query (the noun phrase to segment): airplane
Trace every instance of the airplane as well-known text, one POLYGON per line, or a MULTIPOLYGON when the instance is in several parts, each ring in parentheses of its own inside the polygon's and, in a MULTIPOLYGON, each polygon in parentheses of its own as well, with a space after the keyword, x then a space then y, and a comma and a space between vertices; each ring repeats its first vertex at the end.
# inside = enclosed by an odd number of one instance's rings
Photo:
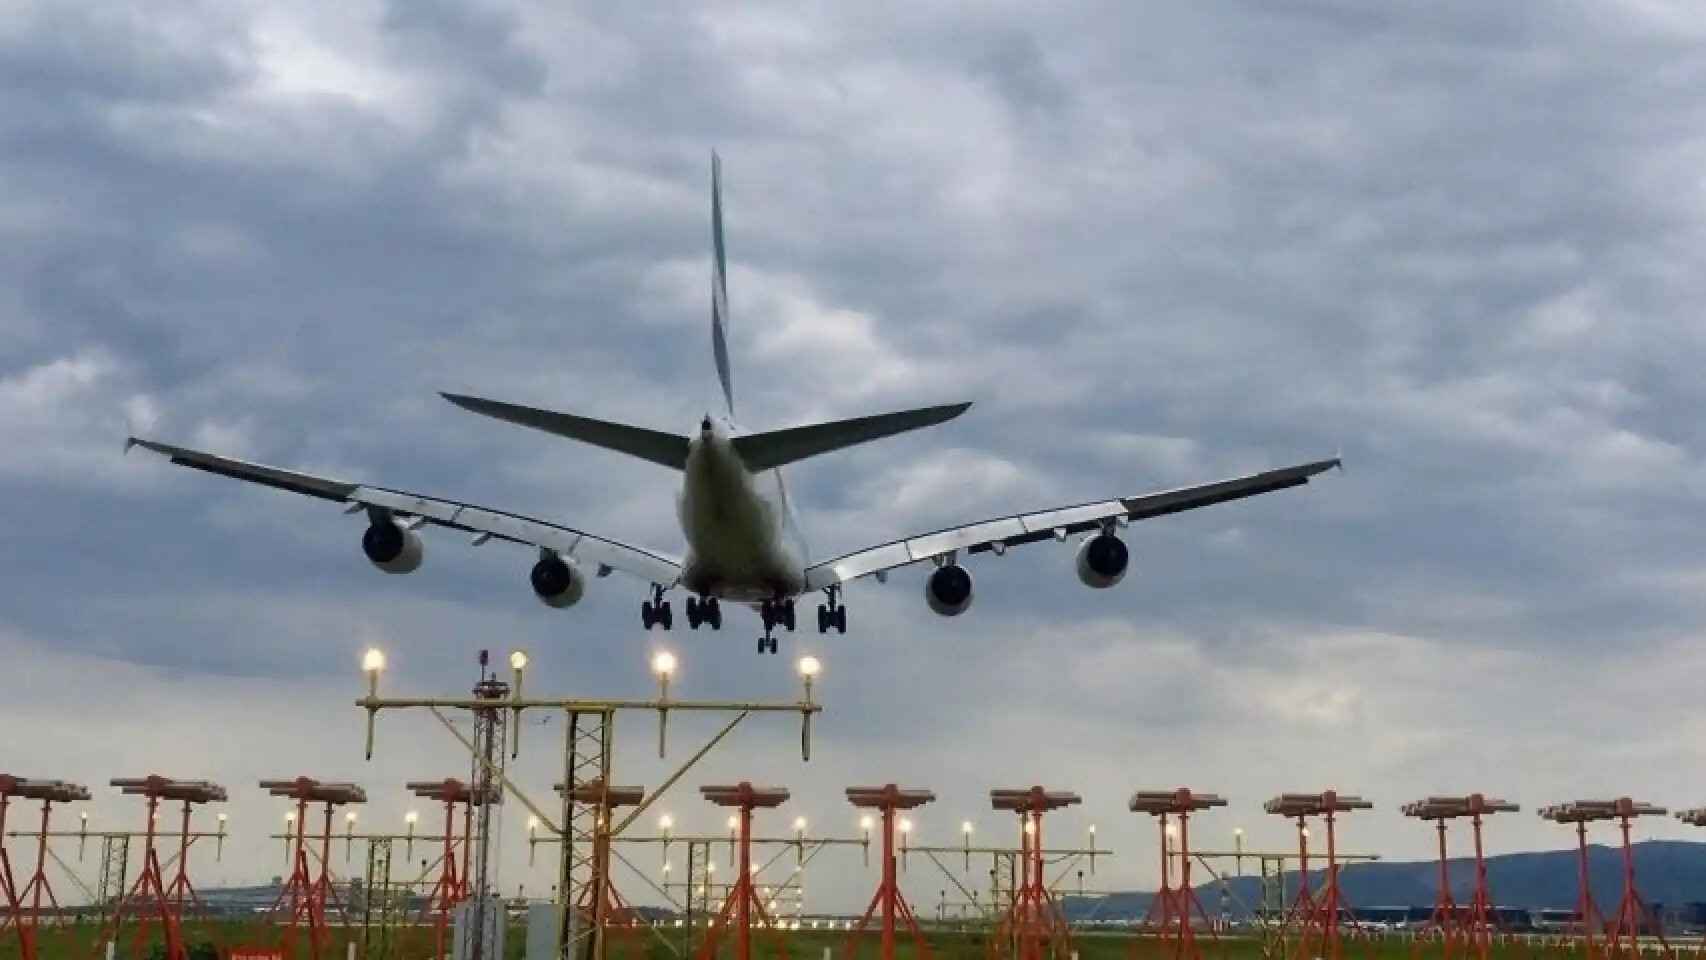
POLYGON ((682 435, 461 394, 442 393, 447 401, 468 411, 635 457, 681 472, 678 517, 687 548, 680 558, 547 520, 443 498, 283 469, 133 436, 125 442, 168 457, 173 464, 349 505, 346 513, 365 513, 368 524, 360 542, 365 556, 381 571, 400 575, 419 569, 425 553, 419 529, 430 524, 463 532, 477 545, 496 539, 537 549, 529 581, 537 598, 550 608, 571 608, 585 596, 589 568, 597 579, 618 570, 650 584, 650 596, 639 605, 643 628, 670 630, 674 621, 669 591, 684 590, 687 624, 721 630, 723 600, 756 608, 764 629, 757 652, 777 652, 776 627, 795 630, 795 600, 818 592, 824 596, 816 611, 818 633, 847 630, 846 584, 868 576, 885 583, 891 570, 916 564, 932 564, 923 589, 929 609, 942 616, 955 617, 969 609, 975 592, 972 574, 960 562, 961 555, 1004 554, 1011 546, 1080 536, 1074 565, 1085 586, 1101 589, 1115 586, 1128 571, 1130 552, 1118 533, 1130 523, 1306 484, 1311 477, 1341 464, 1337 457, 1200 485, 1016 514, 895 539, 814 563, 806 553, 781 468, 814 456, 953 420, 972 406, 962 402, 755 433, 737 427, 727 332, 729 327, 719 158, 713 152, 711 342, 725 411, 704 416, 695 432, 682 435))

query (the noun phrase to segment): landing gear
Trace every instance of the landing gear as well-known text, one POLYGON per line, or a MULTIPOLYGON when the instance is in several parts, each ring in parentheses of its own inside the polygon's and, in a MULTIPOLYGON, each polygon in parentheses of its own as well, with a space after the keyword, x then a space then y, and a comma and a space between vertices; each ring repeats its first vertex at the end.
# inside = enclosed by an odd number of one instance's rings
POLYGON ((758 642, 758 652, 775 654, 778 650, 777 641, 773 634, 774 628, 778 626, 784 627, 790 632, 794 631, 796 623, 794 605, 792 601, 784 600, 767 601, 761 602, 760 613, 765 632, 758 642))
POLYGON ((643 601, 641 607, 641 617, 644 628, 649 631, 656 625, 667 631, 672 628, 673 622, 671 604, 663 598, 663 588, 654 584, 652 600, 643 601))
POLYGON ((833 586, 825 589, 827 604, 820 604, 817 608, 818 633, 825 634, 833 627, 840 634, 845 634, 847 627, 847 608, 838 602, 839 588, 833 586))
POLYGON ((714 597, 696 597, 690 595, 686 601, 686 613, 690 628, 697 630, 701 624, 708 624, 712 630, 720 630, 722 620, 719 600, 714 597))

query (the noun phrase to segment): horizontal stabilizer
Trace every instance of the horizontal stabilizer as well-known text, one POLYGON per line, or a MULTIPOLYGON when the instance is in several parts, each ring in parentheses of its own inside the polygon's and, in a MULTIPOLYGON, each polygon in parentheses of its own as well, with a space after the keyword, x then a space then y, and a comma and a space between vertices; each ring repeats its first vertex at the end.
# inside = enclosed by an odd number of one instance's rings
POLYGON ((689 444, 687 437, 654 430, 469 396, 441 393, 445 399, 458 406, 476 413, 543 431, 619 452, 678 470, 685 468, 689 444))
POLYGON ((734 437, 731 443, 750 472, 756 473, 825 453, 908 431, 943 423, 958 416, 970 408, 972 403, 966 402, 877 415, 734 437))

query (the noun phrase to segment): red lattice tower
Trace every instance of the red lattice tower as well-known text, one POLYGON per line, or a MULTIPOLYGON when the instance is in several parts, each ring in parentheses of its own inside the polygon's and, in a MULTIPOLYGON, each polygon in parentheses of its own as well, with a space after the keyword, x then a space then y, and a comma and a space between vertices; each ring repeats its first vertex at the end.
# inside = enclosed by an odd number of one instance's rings
POLYGON ((1630 834, 1632 820, 1639 816, 1664 815, 1667 811, 1662 807, 1621 797, 1615 800, 1585 800, 1544 807, 1538 812, 1541 817, 1558 823, 1575 824, 1578 838, 1579 925, 1586 958, 1640 957, 1639 939, 1646 927, 1658 938, 1661 954, 1668 957, 1674 954, 1664 935, 1660 918, 1646 904, 1639 894, 1636 882, 1630 834), (1589 882, 1586 836, 1588 822, 1616 819, 1620 827, 1622 852, 1623 892, 1615 918, 1605 939, 1602 953, 1597 951, 1592 932, 1597 927, 1604 928, 1604 920, 1593 900, 1589 882))
MULTIPOLYGON (((573 788, 571 797, 574 802, 596 808, 592 864, 594 874, 590 882, 584 886, 580 900, 574 907, 584 916, 607 953, 611 931, 619 932, 625 955, 643 960, 647 953, 638 917, 616 889, 610 867, 612 811, 621 807, 638 805, 644 800, 644 788, 640 786, 605 786, 601 780, 594 780, 573 788)), ((556 784, 554 789, 561 795, 564 784, 556 784)), ((599 957, 600 951, 595 947, 590 955, 599 957)))
POLYGON ((730 925, 732 914, 736 937, 736 960, 751 960, 751 916, 754 909, 773 939, 774 955, 785 960, 788 945, 775 931, 773 922, 756 892, 752 881, 751 844, 752 812, 757 808, 775 809, 790 798, 789 790, 781 787, 755 787, 748 781, 733 785, 702 786, 702 796, 714 804, 738 809, 737 821, 739 858, 738 876, 696 955, 697 960, 710 960, 715 957, 722 932, 730 925))
POLYGON ((224 801, 228 798, 224 787, 205 780, 179 781, 156 775, 141 778, 114 778, 108 782, 125 794, 145 797, 147 804, 147 823, 144 834, 144 866, 131 890, 120 899, 97 945, 116 938, 126 917, 134 914, 139 925, 133 939, 132 956, 141 956, 150 923, 159 922, 165 942, 165 960, 186 960, 186 950, 182 935, 182 917, 185 900, 195 901, 195 893, 187 875, 188 847, 192 839, 190 827, 191 812, 194 805, 224 801), (156 846, 156 826, 160 804, 164 800, 182 803, 182 825, 175 877, 169 885, 164 880, 156 846))
POLYGON ((1486 872, 1482 829, 1484 816, 1500 812, 1515 812, 1520 809, 1517 804, 1476 793, 1466 796, 1434 796, 1402 806, 1404 816, 1434 821, 1438 835, 1439 883, 1434 910, 1412 944, 1412 955, 1418 954, 1425 940, 1435 937, 1441 945, 1443 960, 1451 960, 1460 946, 1473 950, 1481 960, 1487 960, 1497 927, 1486 872), (1451 896, 1446 839, 1447 821, 1465 817, 1471 820, 1474 848, 1474 889, 1467 911, 1462 911, 1451 896))
POLYGON ((991 790, 992 809, 1017 813, 1021 824, 1021 881, 1008 908, 999 921, 988 947, 990 957, 997 957, 1009 946, 1015 960, 1038 960, 1046 955, 1063 960, 1071 954, 1070 933, 1058 905, 1048 889, 1044 874, 1042 818, 1044 813, 1082 802, 1078 794, 1064 791, 1048 791, 1039 785, 1025 789, 991 790))
POLYGON ((0 894, 4 895, 6 912, 0 920, 0 932, 13 925, 19 941, 21 960, 36 960, 39 924, 44 900, 57 913, 58 904, 45 870, 52 804, 90 800, 90 793, 85 786, 58 780, 28 779, 0 773, 0 894), (6 809, 12 797, 42 802, 37 855, 33 874, 21 889, 17 885, 8 854, 4 848, 6 809))
POLYGON ((416 795, 443 804, 445 814, 439 877, 423 905, 423 915, 429 913, 433 916, 435 956, 440 960, 447 956, 448 934, 452 908, 470 895, 466 866, 467 849, 471 845, 469 837, 472 807, 488 803, 501 803, 501 792, 495 788, 483 796, 478 788, 452 777, 439 781, 410 781, 405 786, 416 795), (459 871, 457 862, 456 807, 464 807, 464 832, 461 842, 465 861, 459 871))
POLYGON ((339 806, 366 802, 365 790, 353 783, 325 782, 303 776, 292 779, 261 780, 258 785, 273 796, 292 799, 296 802, 293 872, 269 912, 270 923, 284 926, 282 942, 287 955, 294 955, 298 929, 304 927, 308 930, 308 954, 311 960, 319 960, 331 940, 327 919, 327 902, 335 908, 343 924, 348 925, 348 916, 336 893, 336 884, 330 869, 330 848, 334 810, 339 806), (307 833, 308 808, 310 804, 323 804, 324 821, 321 834, 315 839, 307 833), (310 838, 319 840, 319 868, 316 875, 310 868, 308 842, 310 838))
POLYGON ((1300 956, 1339 960, 1342 956, 1340 912, 1349 905, 1340 888, 1336 844, 1336 820, 1338 814, 1360 809, 1371 809, 1373 804, 1358 796, 1342 794, 1330 790, 1320 793, 1284 793, 1264 804, 1266 812, 1294 819, 1299 829, 1300 883, 1298 896, 1287 916, 1286 923, 1288 929, 1294 918, 1301 920, 1299 947, 1300 956), (1308 878, 1308 817, 1319 817, 1325 822, 1327 845, 1327 867, 1325 880, 1318 897, 1311 895, 1308 878), (1312 952, 1311 945, 1316 944, 1319 952, 1312 952))
MULTIPOLYGON (((1131 811, 1151 815, 1157 819, 1162 841, 1162 887, 1151 907, 1147 926, 1160 904, 1159 932, 1162 950, 1178 960, 1200 960, 1201 951, 1196 942, 1193 924, 1193 911, 1213 937, 1213 925, 1197 897, 1190 882, 1191 858, 1189 843, 1189 818, 1192 813, 1227 805, 1227 800, 1215 794, 1193 793, 1189 788, 1182 787, 1172 790, 1136 791, 1127 805, 1131 811), (1171 888, 1170 861, 1176 855, 1179 862, 1179 883, 1176 889, 1171 888), (1175 818, 1178 836, 1176 854, 1171 851, 1169 817, 1175 818)), ((1134 950, 1139 940, 1133 939, 1134 950)))
POLYGON ((881 787, 848 787, 846 797, 855 807, 877 810, 881 812, 883 845, 882 880, 867 910, 849 934, 843 952, 845 960, 853 960, 858 940, 876 911, 881 907, 881 929, 880 960, 893 960, 895 953, 895 920, 898 915, 904 920, 913 937, 917 957, 928 960, 930 953, 918 925, 913 911, 899 889, 896 878, 895 821, 897 811, 914 809, 935 800, 934 794, 927 790, 902 790, 892 783, 881 787))

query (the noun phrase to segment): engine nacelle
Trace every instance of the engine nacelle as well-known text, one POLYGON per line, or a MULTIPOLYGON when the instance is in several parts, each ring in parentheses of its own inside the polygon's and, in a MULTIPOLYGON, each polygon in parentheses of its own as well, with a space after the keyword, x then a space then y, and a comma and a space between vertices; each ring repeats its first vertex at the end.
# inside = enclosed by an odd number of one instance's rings
POLYGON ((957 616, 969 608, 973 598, 973 580, 970 572, 960 565, 950 563, 937 568, 926 581, 925 588, 926 599, 931 610, 942 616, 957 616))
POLYGON ((572 606, 581 600, 585 592, 586 578, 573 562, 554 552, 542 555, 530 572, 530 583, 534 593, 542 603, 553 608, 564 608, 572 606))
POLYGON ((401 574, 413 572, 421 565, 424 553, 424 543, 414 531, 405 529, 392 519, 384 519, 369 525, 362 538, 362 549, 369 560, 379 569, 388 573, 401 574))
POLYGON ((1120 582, 1127 570, 1129 563, 1129 551, 1121 539, 1110 533, 1100 533, 1083 541, 1076 554, 1076 569, 1078 577, 1084 585, 1099 589, 1111 587, 1120 582))

